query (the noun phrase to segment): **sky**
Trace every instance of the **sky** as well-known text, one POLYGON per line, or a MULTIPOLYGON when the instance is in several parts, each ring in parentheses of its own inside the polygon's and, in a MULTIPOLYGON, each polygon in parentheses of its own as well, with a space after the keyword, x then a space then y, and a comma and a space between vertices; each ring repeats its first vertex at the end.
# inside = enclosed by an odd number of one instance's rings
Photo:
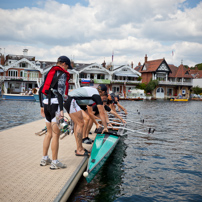
POLYGON ((36 57, 36 60, 51 61, 56 61, 59 56, 65 55, 77 63, 96 63, 101 64, 105 60, 107 64, 111 63, 113 53, 113 65, 130 65, 133 61, 133 67, 137 66, 139 62, 143 65, 145 56, 147 54, 148 60, 152 60, 165 58, 168 64, 173 64, 178 66, 182 63, 191 67, 202 62, 202 0, 116 0, 17 0, 0 0, 0 52, 5 55, 10 54, 22 55, 25 48, 28 49, 28 55, 36 57))

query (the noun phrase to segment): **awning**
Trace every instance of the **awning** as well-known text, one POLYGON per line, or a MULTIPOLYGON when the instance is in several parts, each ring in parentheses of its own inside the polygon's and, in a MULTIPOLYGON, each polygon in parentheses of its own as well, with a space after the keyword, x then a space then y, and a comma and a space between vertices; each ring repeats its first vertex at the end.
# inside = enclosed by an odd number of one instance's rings
POLYGON ((94 79, 94 83, 101 84, 110 84, 110 80, 102 79, 94 79))
POLYGON ((115 73, 116 76, 131 77, 135 77, 138 78, 140 76, 133 74, 127 74, 115 73))

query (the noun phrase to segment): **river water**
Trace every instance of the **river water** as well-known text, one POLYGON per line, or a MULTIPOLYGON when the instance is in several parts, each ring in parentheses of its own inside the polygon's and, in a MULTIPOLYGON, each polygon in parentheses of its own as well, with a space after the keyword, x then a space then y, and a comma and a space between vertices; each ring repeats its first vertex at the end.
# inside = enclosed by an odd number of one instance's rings
MULTIPOLYGON (((128 121, 127 128, 144 131, 147 134, 140 134, 136 132, 125 131, 112 154, 91 183, 87 184, 84 178, 82 177, 68 201, 72 202, 85 201, 103 202, 142 201, 140 202, 151 201, 202 201, 202 102, 193 101, 187 102, 151 101, 121 101, 121 103, 129 112, 127 117, 128 121), (141 126, 134 123, 143 119, 145 127, 140 129, 141 126), (147 133, 148 126, 157 130, 152 134, 147 133), (140 113, 138 116, 137 109, 140 113)), ((40 119, 40 110, 39 103, 35 102, 11 101, 0 101, 0 130, 40 119)))

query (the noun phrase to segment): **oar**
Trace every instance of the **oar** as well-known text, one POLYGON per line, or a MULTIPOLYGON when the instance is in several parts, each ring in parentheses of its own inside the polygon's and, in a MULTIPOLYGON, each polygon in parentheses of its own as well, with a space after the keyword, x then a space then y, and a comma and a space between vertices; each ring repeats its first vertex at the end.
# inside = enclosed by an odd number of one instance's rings
POLYGON ((125 127, 121 127, 117 126, 118 127, 115 126, 113 127, 107 127, 110 128, 114 128, 127 130, 132 132, 146 135, 152 133, 154 133, 155 129, 151 130, 153 129, 149 128, 148 133, 145 133, 137 130, 133 130, 125 127))
POLYGON ((110 123, 121 125, 125 125, 121 122, 118 122, 110 121, 110 123))

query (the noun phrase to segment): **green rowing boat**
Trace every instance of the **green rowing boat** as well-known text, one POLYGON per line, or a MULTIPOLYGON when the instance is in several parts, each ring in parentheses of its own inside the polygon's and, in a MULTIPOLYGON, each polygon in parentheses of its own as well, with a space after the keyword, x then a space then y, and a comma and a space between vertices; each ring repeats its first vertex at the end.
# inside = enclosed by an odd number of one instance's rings
POLYGON ((116 134, 118 133, 113 131, 108 133, 102 134, 97 134, 92 148, 91 155, 89 158, 87 167, 87 171, 83 173, 84 177, 86 177, 87 182, 89 183, 95 176, 107 159, 110 155, 114 149, 119 140, 119 135, 116 134))

